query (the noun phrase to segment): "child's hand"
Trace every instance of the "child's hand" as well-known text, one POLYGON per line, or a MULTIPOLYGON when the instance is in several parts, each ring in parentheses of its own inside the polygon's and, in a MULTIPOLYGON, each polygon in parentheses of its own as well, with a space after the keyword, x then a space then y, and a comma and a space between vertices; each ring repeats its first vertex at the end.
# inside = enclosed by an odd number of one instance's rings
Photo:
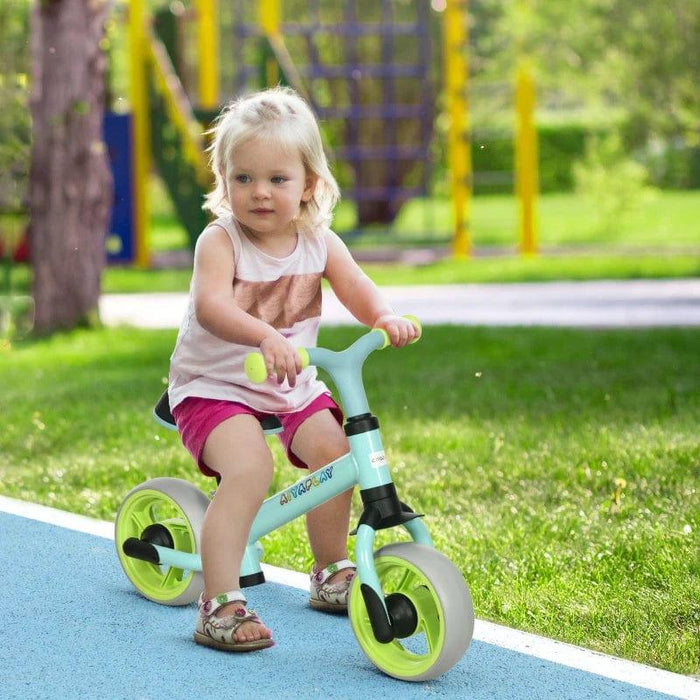
POLYGON ((264 358, 269 378, 276 378, 278 384, 282 384, 286 375, 290 387, 295 387, 297 375, 302 371, 302 362, 297 350, 279 332, 265 337, 260 345, 260 351, 264 358))
POLYGON ((417 338, 421 334, 416 327, 410 320, 393 314, 387 314, 378 318, 373 327, 385 330, 393 347, 403 347, 417 338))

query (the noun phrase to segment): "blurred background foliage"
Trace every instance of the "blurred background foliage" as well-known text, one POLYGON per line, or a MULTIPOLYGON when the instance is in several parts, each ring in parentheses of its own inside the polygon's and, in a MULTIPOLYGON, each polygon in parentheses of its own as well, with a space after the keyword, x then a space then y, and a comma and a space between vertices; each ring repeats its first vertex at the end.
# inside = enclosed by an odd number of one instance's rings
MULTIPOLYGON (((540 148, 540 187, 543 192, 571 191, 595 187, 604 171, 609 185, 622 177, 644 185, 677 189, 700 189, 700 49, 700 4, 695 0, 510 0, 474 0, 470 1, 470 118, 473 134, 473 155, 477 194, 512 191, 511 181, 479 179, 478 172, 512 172, 513 73, 519 56, 528 56, 536 68, 538 91, 537 125, 540 148), (493 138, 494 130, 504 132, 504 138, 493 138)), ((17 212, 26 200, 30 136, 29 101, 30 87, 30 0, 11 0, 0 5, 0 174, 0 213, 17 212)), ((112 57, 110 76, 110 107, 123 111, 128 109, 127 45, 124 18, 127 7, 117 2, 105 45, 112 57)), ((222 2, 222 85, 232 69, 234 36, 226 35, 227 16, 222 2)), ((442 14, 437 10, 431 13, 435 62, 432 72, 439 85, 442 14)), ((435 195, 446 194, 444 148, 436 147, 435 195)), ((284 15, 302 23, 309 12, 306 1, 284 0, 284 15)), ((435 127, 438 136, 446 131, 442 94, 438 94, 435 127)), ((371 19, 379 3, 358 0, 358 15, 371 19)), ((325 19, 340 13, 337 1, 325 0, 319 3, 325 19)), ((256 15, 255 3, 244 3, 250 22, 256 15)), ((151 1, 154 10, 174 3, 151 1)), ((395 15, 399 18, 402 0, 394 0, 395 15)), ((175 3, 183 12, 192 10, 188 3, 175 3)), ((442 3, 432 0, 434 10, 440 9, 442 3)), ((223 87, 222 99, 232 97, 223 87)), ((408 12, 412 3, 403 0, 408 12)), ((192 40, 190 52, 197 52, 192 40)))
POLYGON ((30 135, 29 96, 30 79, 29 22, 29 0, 18 0, 0 4, 0 106, 0 201, 0 212, 21 210, 27 191, 30 135))

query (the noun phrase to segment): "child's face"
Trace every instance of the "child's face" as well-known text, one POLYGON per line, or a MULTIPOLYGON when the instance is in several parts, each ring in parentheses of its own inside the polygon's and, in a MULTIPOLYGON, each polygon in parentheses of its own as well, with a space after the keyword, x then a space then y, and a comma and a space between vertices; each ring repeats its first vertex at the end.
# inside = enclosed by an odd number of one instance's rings
POLYGON ((286 150, 282 146, 259 139, 253 139, 238 146, 233 153, 233 168, 228 180, 229 198, 234 216, 253 232, 260 235, 290 233, 294 231, 293 219, 297 216, 301 202, 310 201, 316 184, 316 178, 307 174, 299 152, 286 150))

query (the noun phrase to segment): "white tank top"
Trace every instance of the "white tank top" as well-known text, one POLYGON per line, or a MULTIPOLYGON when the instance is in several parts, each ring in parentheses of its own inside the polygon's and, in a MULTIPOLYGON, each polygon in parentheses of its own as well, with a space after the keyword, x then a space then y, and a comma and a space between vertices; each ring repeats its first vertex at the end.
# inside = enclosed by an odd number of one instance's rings
MULTIPOLYGON (((321 281, 326 266, 327 252, 325 238, 321 231, 316 235, 299 234, 296 249, 287 257, 275 258, 258 249, 242 232, 232 215, 213 221, 227 232, 233 244, 235 264, 233 294, 235 303, 249 314, 270 324, 296 347, 312 347, 316 346, 321 314, 321 281)), ((274 378, 258 385, 249 382, 243 368, 245 355, 259 349, 225 341, 210 333, 199 324, 195 314, 192 291, 180 329, 170 363, 169 396, 171 410, 189 396, 241 402, 257 410, 272 413, 287 413, 303 409, 316 398, 328 390, 324 383, 316 378, 316 369, 310 366, 298 376, 296 386, 291 388, 286 380, 280 386, 274 378)))

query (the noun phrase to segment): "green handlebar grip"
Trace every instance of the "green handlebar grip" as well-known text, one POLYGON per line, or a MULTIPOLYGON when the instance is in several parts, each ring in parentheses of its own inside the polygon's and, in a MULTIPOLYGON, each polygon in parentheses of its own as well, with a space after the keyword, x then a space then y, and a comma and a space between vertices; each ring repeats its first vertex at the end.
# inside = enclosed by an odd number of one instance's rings
POLYGON ((418 318, 411 314, 407 314, 402 317, 410 321, 417 327, 418 331, 418 336, 413 340, 412 340, 410 344, 416 343, 421 339, 422 335, 422 325, 418 318))
MULTIPOLYGON (((247 376, 253 383, 259 384, 264 382, 267 378, 267 369, 263 355, 258 352, 252 352, 247 355, 244 362, 244 369, 247 376)), ((304 348, 296 348, 302 363, 302 370, 309 366, 309 356, 308 351, 304 348)))
POLYGON ((254 352, 247 355, 244 362, 244 369, 247 376, 253 383, 258 384, 264 382, 267 378, 267 370, 264 358, 262 354, 257 352, 254 352))
MULTIPOLYGON (((418 331, 418 336, 409 343, 412 344, 419 341, 422 336, 422 326, 420 322, 416 316, 408 314, 401 317, 410 321, 417 327, 418 331)), ((372 332, 377 331, 383 334, 384 338, 384 344, 378 349, 384 349, 392 344, 391 343, 388 333, 384 329, 380 328, 374 328, 372 332)))

